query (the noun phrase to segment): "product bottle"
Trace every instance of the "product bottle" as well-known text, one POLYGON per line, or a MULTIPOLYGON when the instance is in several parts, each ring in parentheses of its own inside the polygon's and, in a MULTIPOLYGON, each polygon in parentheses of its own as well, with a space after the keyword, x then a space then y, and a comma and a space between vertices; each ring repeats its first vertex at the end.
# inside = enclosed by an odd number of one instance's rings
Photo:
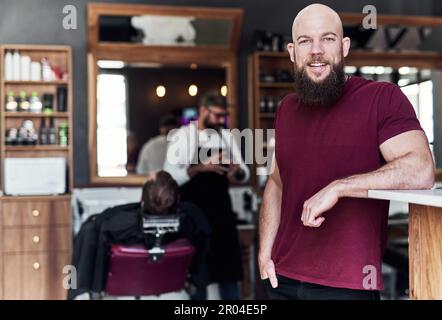
POLYGON ((19 79, 20 81, 20 55, 17 49, 12 56, 13 66, 13 75, 12 80, 18 81, 19 79))
POLYGON ((43 58, 41 61, 42 71, 42 80, 45 81, 52 81, 53 79, 53 75, 51 67, 47 58, 43 58))
POLYGON ((42 118, 41 121, 41 123, 39 131, 39 144, 44 145, 48 144, 48 133, 47 131, 45 118, 42 118))
POLYGON ((58 128, 58 142, 60 146, 68 146, 68 124, 66 123, 60 123, 59 127, 58 128))
POLYGON ((42 103, 39 98, 38 93, 35 91, 33 91, 30 100, 30 110, 31 112, 40 113, 42 110, 42 103))
POLYGON ((54 122, 54 118, 52 116, 50 119, 50 124, 48 134, 48 144, 51 145, 55 145, 56 143, 56 131, 54 122))
POLYGON ((41 81, 42 72, 41 70, 41 66, 40 62, 32 61, 30 65, 30 80, 35 81, 41 81))
POLYGON ((53 102, 54 98, 53 94, 48 93, 44 93, 43 96, 43 112, 48 114, 52 114, 54 108, 53 107, 53 102))
POLYGON ((6 100, 6 104, 5 108, 7 112, 16 112, 17 110, 17 102, 15 98, 14 93, 13 91, 9 91, 6 100))
POLYGON ((67 110, 67 88, 65 87, 58 87, 56 92, 57 100, 57 111, 60 112, 66 112, 67 110))
POLYGON ((261 96, 259 104, 259 108, 261 113, 263 113, 267 112, 267 102, 266 97, 262 96, 261 96))
POLYGON ((7 51, 5 55, 5 80, 8 81, 13 80, 13 56, 11 52, 12 51, 7 51))
POLYGON ((30 71, 31 60, 30 56, 26 56, 22 55, 20 59, 20 80, 25 81, 29 81, 30 79, 30 75, 31 69, 30 71))
POLYGON ((25 91, 21 91, 20 94, 20 101, 18 106, 19 110, 20 111, 24 112, 28 112, 29 110, 30 105, 28 99, 27 100, 27 95, 25 91))

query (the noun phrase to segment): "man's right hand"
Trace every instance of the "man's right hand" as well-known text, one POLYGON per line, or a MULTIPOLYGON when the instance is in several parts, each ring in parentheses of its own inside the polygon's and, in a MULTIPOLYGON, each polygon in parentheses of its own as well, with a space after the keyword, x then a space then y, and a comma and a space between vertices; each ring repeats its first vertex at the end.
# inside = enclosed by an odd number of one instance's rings
POLYGON ((278 286, 278 280, 277 280, 275 268, 274 263, 271 259, 264 259, 259 261, 259 266, 261 278, 262 280, 269 279, 272 287, 275 288, 278 286))

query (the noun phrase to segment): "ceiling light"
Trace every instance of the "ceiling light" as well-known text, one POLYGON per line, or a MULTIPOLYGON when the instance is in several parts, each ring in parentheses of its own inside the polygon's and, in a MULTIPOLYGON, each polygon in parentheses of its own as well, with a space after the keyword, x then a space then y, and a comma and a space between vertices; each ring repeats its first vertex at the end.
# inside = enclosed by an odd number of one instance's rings
POLYGON ((166 92, 166 88, 162 85, 158 85, 160 86, 157 86, 156 91, 157 96, 161 98, 165 96, 166 92))
POLYGON ((194 84, 193 84, 189 86, 188 91, 190 96, 196 96, 198 92, 198 87, 194 84))

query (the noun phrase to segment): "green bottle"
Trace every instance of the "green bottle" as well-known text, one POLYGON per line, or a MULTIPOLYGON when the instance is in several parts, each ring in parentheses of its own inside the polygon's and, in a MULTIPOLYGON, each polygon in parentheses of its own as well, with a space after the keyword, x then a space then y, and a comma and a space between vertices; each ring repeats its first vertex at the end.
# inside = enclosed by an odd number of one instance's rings
POLYGON ((20 91, 20 100, 18 108, 19 108, 19 111, 26 112, 28 112, 30 107, 30 104, 27 98, 27 95, 25 91, 20 91))
POLYGON ((68 146, 68 134, 69 128, 67 123, 60 123, 58 127, 58 141, 60 146, 68 146))
POLYGON ((7 96, 5 109, 9 112, 16 112, 17 110, 18 105, 16 100, 15 98, 14 91, 9 91, 7 96))

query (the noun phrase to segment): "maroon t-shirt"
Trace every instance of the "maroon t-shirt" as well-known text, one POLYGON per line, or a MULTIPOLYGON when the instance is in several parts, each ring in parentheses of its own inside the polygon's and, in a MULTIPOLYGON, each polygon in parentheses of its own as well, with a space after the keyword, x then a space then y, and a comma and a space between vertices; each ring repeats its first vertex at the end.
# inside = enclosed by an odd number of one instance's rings
POLYGON ((277 274, 302 281, 334 287, 382 290, 381 259, 385 248, 389 201, 359 198, 341 198, 332 209, 324 213, 325 220, 319 228, 307 227, 302 224, 301 215, 304 202, 333 181, 351 175, 369 172, 377 169, 385 163, 379 148, 383 142, 401 133, 412 130, 422 130, 411 104, 398 86, 385 82, 376 82, 353 76, 347 82, 342 96, 338 102, 328 107, 308 107, 300 103, 296 94, 290 94, 284 98, 277 112, 275 120, 276 138, 276 157, 283 185, 280 224, 272 251, 272 258, 275 263, 277 274), (370 274, 372 278, 376 270, 376 288, 363 288, 364 278, 370 274))

